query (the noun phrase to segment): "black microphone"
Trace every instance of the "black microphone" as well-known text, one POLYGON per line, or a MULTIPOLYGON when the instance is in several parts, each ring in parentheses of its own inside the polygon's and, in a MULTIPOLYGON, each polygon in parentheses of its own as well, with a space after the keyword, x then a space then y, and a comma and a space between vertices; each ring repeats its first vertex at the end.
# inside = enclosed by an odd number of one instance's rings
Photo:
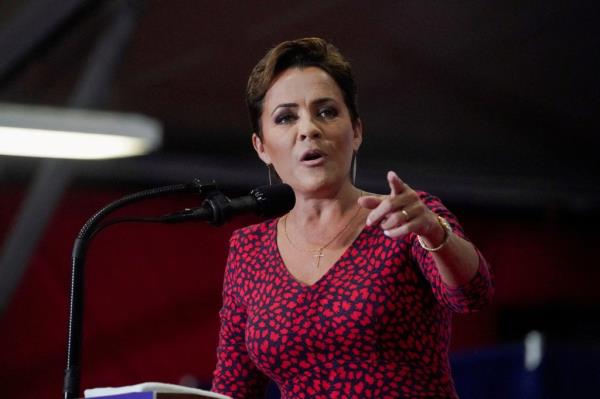
POLYGON ((222 194, 219 190, 209 194, 200 207, 187 209, 184 211, 166 215, 160 218, 161 222, 173 223, 198 220, 207 221, 212 224, 217 225, 221 225, 230 220, 232 216, 240 214, 253 213, 262 217, 273 217, 281 215, 292 209, 295 204, 295 196, 291 187, 286 184, 278 184, 269 186, 263 186, 253 189, 248 195, 231 199, 222 194))

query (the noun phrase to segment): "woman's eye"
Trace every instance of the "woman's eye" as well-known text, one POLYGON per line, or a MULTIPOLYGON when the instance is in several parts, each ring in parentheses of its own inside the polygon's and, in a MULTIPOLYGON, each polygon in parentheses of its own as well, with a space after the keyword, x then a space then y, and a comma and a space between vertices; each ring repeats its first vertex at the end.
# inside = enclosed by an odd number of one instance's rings
POLYGON ((279 125, 280 124, 286 124, 290 123, 294 120, 294 116, 293 114, 289 114, 285 113, 287 114, 282 114, 277 116, 275 119, 275 123, 279 125))
POLYGON ((322 118, 328 119, 336 117, 337 115, 338 114, 336 109, 328 107, 329 108, 324 108, 319 110, 318 113, 318 115, 322 118))

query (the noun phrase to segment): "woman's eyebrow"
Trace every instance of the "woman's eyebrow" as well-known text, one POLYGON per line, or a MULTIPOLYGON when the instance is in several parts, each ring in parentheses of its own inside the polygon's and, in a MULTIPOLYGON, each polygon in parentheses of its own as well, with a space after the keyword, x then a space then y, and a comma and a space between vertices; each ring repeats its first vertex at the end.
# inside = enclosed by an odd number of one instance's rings
POLYGON ((273 110, 271 114, 272 115, 278 110, 276 109, 282 108, 286 108, 297 107, 299 106, 295 103, 284 103, 277 105, 273 110))
MULTIPOLYGON (((279 108, 297 108, 299 104, 295 103, 283 103, 276 106, 271 113, 272 116, 279 108)), ((315 100, 311 103, 318 106, 328 102, 333 102, 337 101, 333 98, 329 97, 323 97, 315 100)))
POLYGON ((319 98, 313 101, 313 104, 316 105, 321 105, 324 103, 330 102, 334 102, 337 101, 333 98, 329 97, 322 97, 324 98, 319 98))

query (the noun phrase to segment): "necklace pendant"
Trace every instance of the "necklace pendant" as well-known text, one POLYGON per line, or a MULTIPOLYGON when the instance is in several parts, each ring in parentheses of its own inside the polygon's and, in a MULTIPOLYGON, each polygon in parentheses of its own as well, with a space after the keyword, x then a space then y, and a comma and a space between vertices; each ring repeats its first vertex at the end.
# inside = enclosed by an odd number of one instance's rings
POLYGON ((319 268, 320 262, 322 257, 324 256, 323 251, 321 248, 320 250, 313 255, 313 256, 315 259, 313 263, 316 268, 319 268))

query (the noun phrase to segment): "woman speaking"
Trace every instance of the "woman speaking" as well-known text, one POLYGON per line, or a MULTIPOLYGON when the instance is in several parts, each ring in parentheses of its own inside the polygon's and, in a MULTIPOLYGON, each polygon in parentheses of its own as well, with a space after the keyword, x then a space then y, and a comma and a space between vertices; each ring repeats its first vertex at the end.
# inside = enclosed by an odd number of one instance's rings
POLYGON ((212 390, 237 398, 262 398, 267 380, 276 381, 283 398, 457 398, 449 366, 448 351, 452 313, 473 311, 488 302, 493 292, 489 266, 473 244, 467 241, 456 219, 435 196, 411 189, 394 171, 387 174, 388 195, 367 193, 354 185, 355 161, 364 136, 356 104, 356 89, 349 63, 333 45, 317 37, 283 42, 269 51, 255 66, 249 78, 246 95, 253 130, 252 141, 257 154, 271 172, 293 188, 297 200, 293 209, 282 217, 235 231, 231 239, 225 274, 218 355, 212 390))

